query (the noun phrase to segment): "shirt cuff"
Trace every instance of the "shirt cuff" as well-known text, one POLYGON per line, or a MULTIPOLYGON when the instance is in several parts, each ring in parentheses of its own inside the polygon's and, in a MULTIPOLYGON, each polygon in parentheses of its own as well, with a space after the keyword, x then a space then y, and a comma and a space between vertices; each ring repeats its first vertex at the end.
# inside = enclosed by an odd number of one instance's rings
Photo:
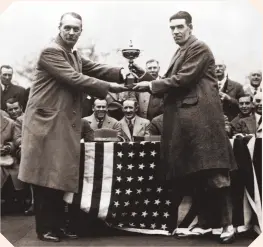
POLYGON ((149 84, 149 88, 152 93, 152 81, 150 81, 149 84))

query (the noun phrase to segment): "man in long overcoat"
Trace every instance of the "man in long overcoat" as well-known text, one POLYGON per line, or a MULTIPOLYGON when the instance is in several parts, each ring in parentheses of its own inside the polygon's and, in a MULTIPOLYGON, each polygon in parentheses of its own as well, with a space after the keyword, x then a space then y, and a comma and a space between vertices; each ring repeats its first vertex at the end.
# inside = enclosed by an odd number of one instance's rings
MULTIPOLYGON (((223 113, 218 91, 218 87, 215 72, 215 63, 213 55, 211 51, 207 45, 192 35, 192 18, 190 14, 181 10, 170 18, 170 28, 175 41, 179 47, 172 59, 164 79, 139 82, 133 89, 137 91, 150 91, 154 94, 164 94, 164 106, 162 142, 161 146, 162 154, 159 173, 162 179, 173 187, 175 193, 175 197, 174 205, 177 205, 178 193, 183 188, 182 183, 191 184, 195 191, 195 203, 199 203, 198 220, 197 225, 190 229, 191 234, 196 235, 201 235, 210 231, 213 226, 211 221, 215 219, 215 214, 220 216, 220 226, 224 228, 219 240, 225 243, 234 241, 234 230, 232 224, 231 204, 229 196, 229 188, 230 184, 229 171, 236 168, 232 150, 225 130, 223 113), (212 214, 213 207, 213 200, 216 200, 217 204, 221 208, 216 213, 212 214)), ((144 75, 141 79, 148 77, 150 75, 144 75)))
POLYGON ((80 56, 73 48, 82 31, 82 19, 80 15, 71 12, 63 15, 60 21, 58 37, 42 51, 37 62, 34 80, 30 93, 23 124, 21 159, 19 178, 23 181, 34 185, 36 229, 39 240, 58 242, 63 237, 77 238, 71 231, 63 229, 63 198, 64 192, 78 192, 81 128, 81 113, 82 103, 86 93, 103 99, 109 91, 116 93, 121 92, 126 89, 122 85, 115 83, 123 80, 121 69, 95 63, 80 56))

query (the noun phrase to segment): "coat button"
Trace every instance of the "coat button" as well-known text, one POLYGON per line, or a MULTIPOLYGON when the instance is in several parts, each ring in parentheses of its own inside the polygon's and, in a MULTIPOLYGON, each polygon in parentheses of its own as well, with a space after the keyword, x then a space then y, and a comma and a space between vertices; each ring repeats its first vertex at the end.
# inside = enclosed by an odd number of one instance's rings
POLYGON ((73 111, 73 114, 76 114, 76 111, 73 111))
POLYGON ((72 124, 72 127, 76 127, 76 125, 74 124, 72 124))

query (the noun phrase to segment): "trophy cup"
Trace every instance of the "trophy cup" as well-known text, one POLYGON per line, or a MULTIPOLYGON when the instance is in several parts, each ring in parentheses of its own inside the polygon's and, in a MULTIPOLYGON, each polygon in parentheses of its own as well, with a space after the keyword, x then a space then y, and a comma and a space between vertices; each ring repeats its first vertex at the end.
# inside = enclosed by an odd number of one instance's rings
POLYGON ((133 87, 138 81, 138 76, 134 73, 132 71, 133 60, 139 56, 140 52, 140 50, 133 47, 132 40, 130 40, 130 44, 128 48, 122 49, 122 53, 123 57, 124 57, 129 60, 129 65, 128 67, 130 72, 126 75, 125 84, 125 86, 129 89, 133 88, 133 87))

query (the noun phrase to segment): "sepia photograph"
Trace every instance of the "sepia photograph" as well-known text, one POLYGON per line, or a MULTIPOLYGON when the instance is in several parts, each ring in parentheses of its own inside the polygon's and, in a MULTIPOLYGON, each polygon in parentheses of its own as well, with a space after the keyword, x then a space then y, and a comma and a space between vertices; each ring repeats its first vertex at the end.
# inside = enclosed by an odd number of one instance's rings
POLYGON ((1 51, 0 60, 1 136, 0 162, 1 168, 1 234, 14 246, 212 246, 230 245, 235 246, 249 246, 262 232, 262 32, 262 14, 249 0, 121 1, 14 1, 0 15, 1 51))

